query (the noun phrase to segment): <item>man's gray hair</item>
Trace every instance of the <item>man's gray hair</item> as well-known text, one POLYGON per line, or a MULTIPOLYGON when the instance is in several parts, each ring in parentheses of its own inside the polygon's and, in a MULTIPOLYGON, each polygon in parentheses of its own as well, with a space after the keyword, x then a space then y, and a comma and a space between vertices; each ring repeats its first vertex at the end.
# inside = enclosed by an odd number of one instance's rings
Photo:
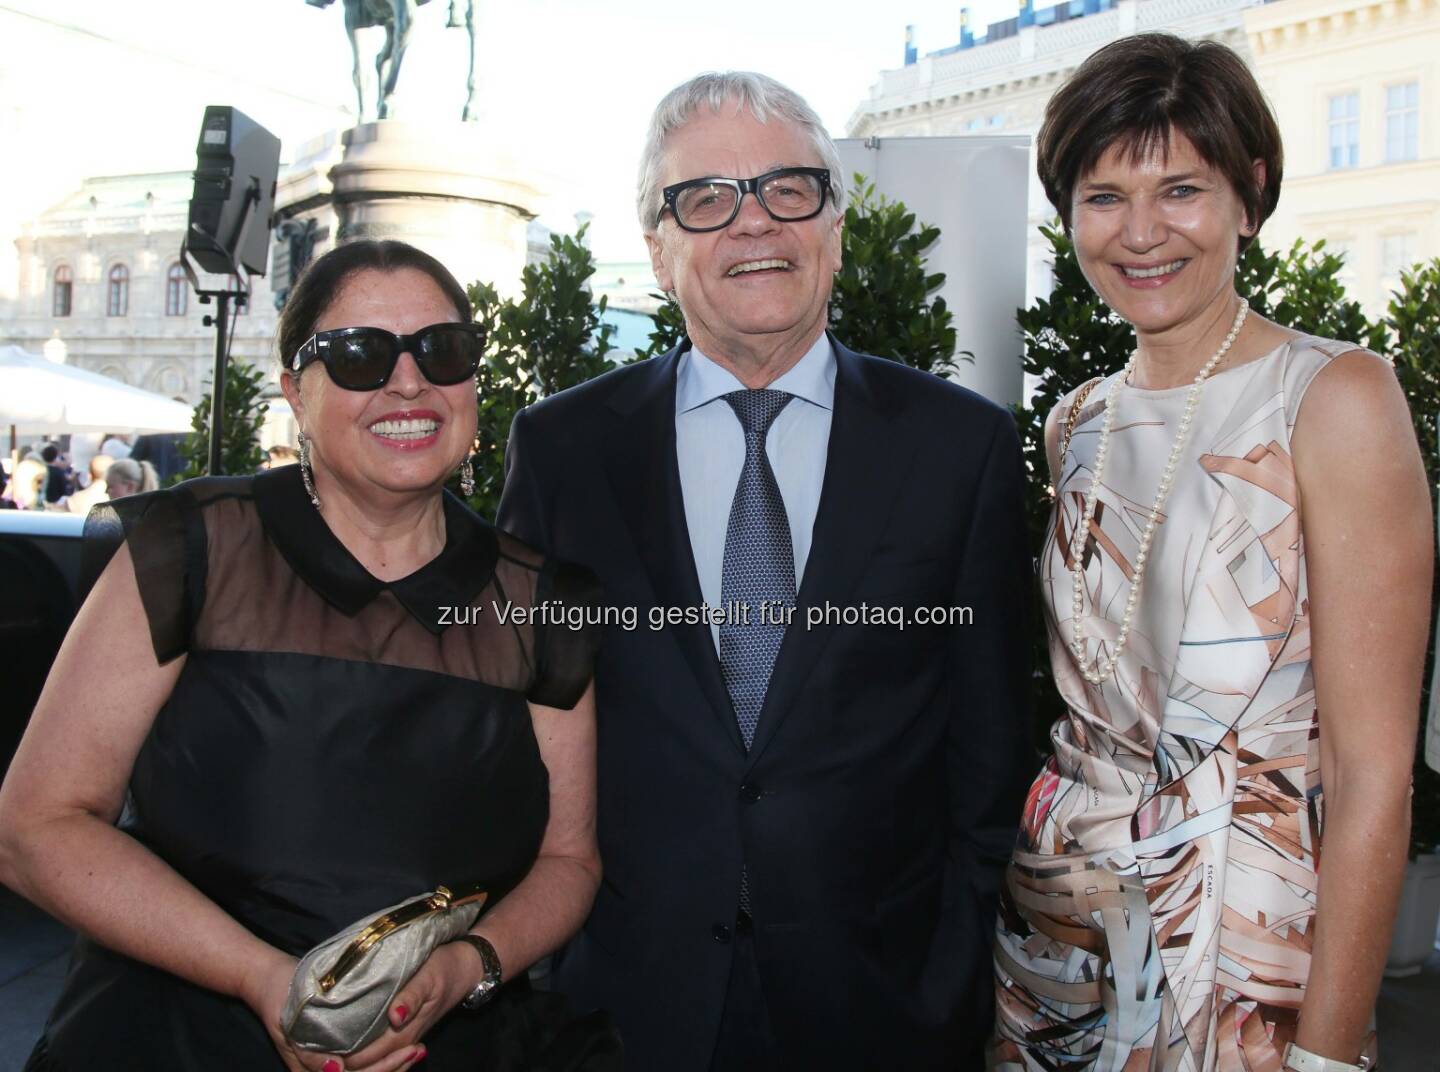
POLYGON ((685 124, 704 106, 718 115, 730 101, 762 122, 768 122, 772 116, 798 124, 810 140, 822 164, 830 173, 832 211, 843 211, 845 186, 838 150, 814 110, 796 93, 770 77, 755 72, 705 72, 671 90, 659 103, 652 118, 640 166, 637 195, 637 213, 644 233, 652 232, 658 224, 665 142, 671 133, 685 124))

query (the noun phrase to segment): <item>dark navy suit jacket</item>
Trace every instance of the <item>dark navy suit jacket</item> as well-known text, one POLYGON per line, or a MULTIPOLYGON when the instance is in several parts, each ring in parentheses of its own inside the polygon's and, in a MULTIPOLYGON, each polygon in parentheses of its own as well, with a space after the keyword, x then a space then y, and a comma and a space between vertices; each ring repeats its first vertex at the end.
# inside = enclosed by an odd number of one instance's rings
POLYGON ((615 1016, 626 1045, 628 1070, 683 1072, 708 1068, 725 996, 742 861, 747 869, 764 996, 784 1067, 841 1069, 976 1068, 991 1018, 991 939, 998 885, 1015 838, 1026 782, 1039 764, 1028 744, 1029 665, 1026 620, 1031 601, 1032 561, 1023 525, 1021 458, 1013 420, 1006 411, 959 387, 891 361, 853 353, 838 344, 834 412, 813 545, 751 750, 743 748, 708 624, 649 628, 649 608, 701 605, 675 457, 675 381, 680 350, 617 370, 530 406, 513 421, 499 525, 525 540, 596 572, 612 605, 638 607, 639 628, 608 627, 596 670, 598 729, 598 834, 605 875, 588 923, 555 962, 554 983, 583 1007, 603 1006, 615 1016), (971 608, 970 625, 806 624, 807 608, 971 608))

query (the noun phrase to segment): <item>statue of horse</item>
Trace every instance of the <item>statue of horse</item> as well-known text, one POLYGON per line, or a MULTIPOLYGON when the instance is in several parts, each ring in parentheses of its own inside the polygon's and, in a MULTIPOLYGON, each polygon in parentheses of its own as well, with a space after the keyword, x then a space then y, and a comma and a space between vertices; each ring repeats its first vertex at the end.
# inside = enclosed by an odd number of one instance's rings
POLYGON ((447 28, 462 28, 466 30, 468 41, 468 58, 465 106, 462 111, 462 121, 473 121, 479 119, 477 92, 475 77, 476 53, 476 9, 480 0, 451 0, 447 28))
MULTIPOLYGON (((386 30, 385 41, 375 59, 378 88, 376 118, 391 118, 393 97, 418 8, 431 0, 343 0, 345 29, 350 42, 353 60, 353 80, 356 93, 359 120, 367 119, 357 31, 378 25, 386 30)), ((478 0, 451 0, 447 28, 462 28, 467 31, 469 42, 466 102, 461 119, 468 122, 479 117, 475 80, 476 30, 475 10, 478 0)), ((335 0, 306 0, 312 7, 328 7, 335 0)))

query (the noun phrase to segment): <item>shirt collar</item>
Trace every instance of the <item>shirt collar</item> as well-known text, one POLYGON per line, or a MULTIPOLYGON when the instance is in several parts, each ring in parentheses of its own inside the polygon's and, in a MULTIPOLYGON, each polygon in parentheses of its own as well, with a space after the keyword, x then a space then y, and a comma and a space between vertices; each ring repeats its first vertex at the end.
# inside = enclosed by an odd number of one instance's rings
POLYGON ((492 528, 451 493, 442 491, 446 541, 441 553, 409 576, 387 583, 371 575, 332 532, 305 492, 298 464, 262 472, 254 478, 254 496, 263 528, 293 570, 321 597, 347 615, 354 616, 387 588, 420 625, 436 636, 443 632, 441 608, 471 604, 491 578, 498 555, 498 542, 492 528))
MULTIPOLYGON (((676 384, 676 414, 684 413, 707 404, 728 393, 746 388, 736 376, 693 346, 681 355, 676 384)), ((800 361, 770 385, 768 389, 784 391, 824 409, 833 409, 836 360, 828 334, 822 333, 800 361)))

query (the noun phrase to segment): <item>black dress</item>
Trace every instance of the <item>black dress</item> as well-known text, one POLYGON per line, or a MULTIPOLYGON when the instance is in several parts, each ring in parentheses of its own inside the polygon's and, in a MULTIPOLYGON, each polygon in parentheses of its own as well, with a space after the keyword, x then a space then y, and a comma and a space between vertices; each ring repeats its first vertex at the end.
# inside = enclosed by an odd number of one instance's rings
MULTIPOLYGON (((249 477, 204 479, 97 507, 86 533, 101 564, 124 539, 129 547, 157 657, 163 662, 184 654, 187 663, 136 758, 122 826, 258 937, 296 956, 363 915, 442 884, 484 882, 495 904, 523 877, 536 857, 548 814, 548 781, 525 702, 572 708, 590 680, 597 629, 501 621, 498 610, 564 603, 573 615, 599 600, 590 574, 553 563, 484 522, 453 497, 445 495, 446 547, 432 562, 400 581, 381 583, 347 552, 309 502, 297 466, 249 477)), ((34 1069, 279 1069, 283 1067, 261 1023, 243 1004, 80 939, 64 989, 30 1064, 34 1069)), ((594 1041, 561 1017, 553 996, 531 992, 522 978, 477 1013, 453 1012, 426 1035, 429 1071, 573 1066, 554 1047, 590 1054, 594 1041)))

